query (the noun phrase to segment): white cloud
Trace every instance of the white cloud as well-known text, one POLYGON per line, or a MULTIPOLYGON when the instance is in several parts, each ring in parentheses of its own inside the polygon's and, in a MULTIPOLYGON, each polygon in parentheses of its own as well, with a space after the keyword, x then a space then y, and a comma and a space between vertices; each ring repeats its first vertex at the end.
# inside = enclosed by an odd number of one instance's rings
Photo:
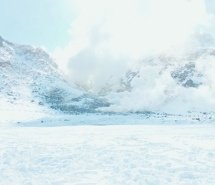
MULTIPOLYGON (((139 61, 153 53, 164 52, 174 49, 178 52, 173 55, 182 55, 179 51, 183 51, 187 48, 201 46, 202 44, 206 45, 211 36, 214 36, 215 22, 213 11, 207 9, 212 1, 208 0, 206 5, 204 0, 121 0, 74 0, 73 2, 77 9, 77 19, 72 23, 72 27, 69 31, 73 39, 65 48, 59 48, 55 51, 54 56, 57 60, 60 66, 67 74, 72 81, 96 93, 102 92, 105 88, 114 91, 110 94, 111 100, 114 104, 112 108, 116 110, 122 110, 126 109, 135 110, 145 109, 147 108, 152 110, 162 106, 169 101, 168 98, 172 96, 183 105, 184 100, 194 102, 198 98, 203 99, 202 92, 211 97, 206 89, 202 88, 202 91, 190 90, 190 94, 196 94, 193 96, 187 95, 183 96, 186 90, 178 86, 172 79, 169 71, 160 76, 155 76, 160 73, 154 67, 144 68, 144 73, 139 80, 132 82, 133 88, 132 92, 117 93, 121 79, 129 69, 134 68, 140 65, 139 61), (208 34, 208 40, 196 39, 196 35, 205 35, 208 34), (169 94, 164 94, 167 90, 169 94), (184 97, 181 99, 177 97, 184 97)), ((208 79, 213 77, 209 74, 208 79)), ((163 67, 161 63, 159 70, 163 67)))

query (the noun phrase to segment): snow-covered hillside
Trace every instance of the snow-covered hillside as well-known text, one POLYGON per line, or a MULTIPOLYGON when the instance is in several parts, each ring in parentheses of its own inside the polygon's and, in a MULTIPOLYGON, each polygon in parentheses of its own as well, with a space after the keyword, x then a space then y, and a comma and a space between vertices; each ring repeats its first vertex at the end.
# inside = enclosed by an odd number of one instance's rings
POLYGON ((101 111, 116 112, 143 112, 147 111, 165 113, 209 112, 212 112, 215 105, 215 82, 214 78, 215 60, 215 48, 211 47, 203 47, 199 48, 185 49, 181 52, 176 50, 172 50, 166 53, 157 53, 146 57, 130 66, 126 72, 118 74, 112 74, 110 78, 105 75, 104 81, 99 88, 95 91, 91 89, 95 94, 90 93, 67 81, 65 76, 60 74, 57 66, 49 54, 41 49, 30 46, 15 44, 0 38, 0 108, 3 110, 15 106, 27 110, 61 110, 68 113, 81 113, 101 111))
POLYGON ((0 37, 0 108, 1 110, 13 107, 16 109, 24 109, 29 110, 33 108, 35 110, 42 109, 44 110, 56 109, 71 113, 83 112, 95 112, 98 107, 107 106, 108 104, 103 100, 79 88, 73 84, 67 82, 63 76, 59 72, 57 66, 50 56, 44 50, 30 46, 15 44, 5 40, 0 37))
POLYGON ((115 79, 112 84, 111 77, 109 82, 105 84, 106 86, 102 87, 99 93, 108 99, 111 104, 109 108, 105 108, 103 110, 123 112, 128 111, 133 112, 148 111, 176 113, 188 112, 189 111, 196 112, 213 111, 215 104, 215 82, 214 78, 215 62, 215 48, 211 47, 205 47, 203 48, 195 48, 184 50, 182 53, 176 50, 165 53, 159 53, 145 57, 143 60, 137 62, 132 66, 119 78, 117 84, 115 79))

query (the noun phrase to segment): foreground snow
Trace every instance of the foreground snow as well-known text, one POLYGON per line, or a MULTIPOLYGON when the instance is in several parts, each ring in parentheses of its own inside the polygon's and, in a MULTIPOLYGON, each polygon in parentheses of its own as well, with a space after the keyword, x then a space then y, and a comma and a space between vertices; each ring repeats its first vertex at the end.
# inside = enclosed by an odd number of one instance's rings
MULTIPOLYGON (((2 127, 0 131, 0 184, 6 185, 13 184, 33 184, 37 185, 42 184, 53 184, 57 185, 66 184, 77 184, 81 185, 86 184, 145 184, 156 185, 161 184, 165 185, 170 184, 202 184, 206 185, 211 184, 215 184, 215 124, 183 124, 179 125, 175 124, 141 125, 135 125, 131 126, 127 125, 85 126, 51 126, 36 127, 35 123, 26 123, 26 124, 16 124, 10 127, 2 127)), ((95 124, 99 124, 99 119, 95 120, 95 124)))

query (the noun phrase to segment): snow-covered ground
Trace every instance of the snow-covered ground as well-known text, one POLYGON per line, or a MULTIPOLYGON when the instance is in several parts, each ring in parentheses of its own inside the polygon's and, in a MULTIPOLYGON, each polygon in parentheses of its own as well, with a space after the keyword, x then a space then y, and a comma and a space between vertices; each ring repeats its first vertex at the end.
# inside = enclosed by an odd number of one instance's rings
POLYGON ((191 112, 183 115, 177 114, 146 113, 136 114, 79 114, 75 115, 63 114, 58 111, 51 110, 43 106, 33 106, 31 103, 27 104, 10 104, 5 101, 1 100, 0 113, 0 185, 56 185, 69 184, 88 185, 97 184, 101 185, 105 184, 110 185, 126 184, 155 185, 176 185, 180 184, 187 185, 191 184, 200 185, 215 185, 215 113, 199 113, 191 112))
POLYGON ((66 115, 53 116, 50 119, 43 114, 38 112, 28 117, 33 119, 24 121, 24 112, 22 114, 23 118, 18 121, 17 117, 13 117, 15 113, 11 111, 11 118, 8 116, 2 117, 4 112, 1 112, 0 147, 0 184, 4 185, 19 184, 51 185, 72 184, 85 185, 100 184, 128 184, 155 185, 182 184, 186 185, 190 184, 215 185, 215 125, 213 121, 207 123, 201 122, 192 118, 186 122, 181 116, 175 117, 169 117, 155 115, 150 117, 145 115, 82 115, 64 116, 66 115), (7 123, 2 122, 7 119, 7 123), (37 118, 37 121, 31 121, 37 118))

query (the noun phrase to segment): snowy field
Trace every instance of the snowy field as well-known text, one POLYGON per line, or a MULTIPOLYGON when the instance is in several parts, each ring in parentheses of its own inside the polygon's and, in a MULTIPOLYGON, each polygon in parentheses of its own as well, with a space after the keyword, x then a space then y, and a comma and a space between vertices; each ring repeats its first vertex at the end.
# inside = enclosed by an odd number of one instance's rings
POLYGON ((95 184, 104 185, 116 185, 120 184, 125 185, 160 185, 177 184, 190 185, 215 185, 215 125, 213 122, 204 124, 203 123, 193 122, 178 124, 165 123, 159 124, 156 123, 150 124, 153 119, 147 119, 140 116, 132 119, 130 119, 132 124, 137 120, 137 125, 128 125, 129 121, 129 117, 124 116, 102 116, 93 116, 88 118, 90 126, 82 120, 88 120, 84 116, 67 116, 65 120, 58 118, 58 123, 54 124, 57 119, 51 121, 47 118, 36 122, 16 123, 15 122, 6 127, 4 123, 0 129, 0 184, 3 185, 44 185, 59 185, 64 184, 91 185, 95 184), (113 124, 120 123, 122 125, 107 125, 112 122, 113 124), (143 122, 141 125, 141 118, 143 122), (60 127, 60 120, 62 123, 60 127))

